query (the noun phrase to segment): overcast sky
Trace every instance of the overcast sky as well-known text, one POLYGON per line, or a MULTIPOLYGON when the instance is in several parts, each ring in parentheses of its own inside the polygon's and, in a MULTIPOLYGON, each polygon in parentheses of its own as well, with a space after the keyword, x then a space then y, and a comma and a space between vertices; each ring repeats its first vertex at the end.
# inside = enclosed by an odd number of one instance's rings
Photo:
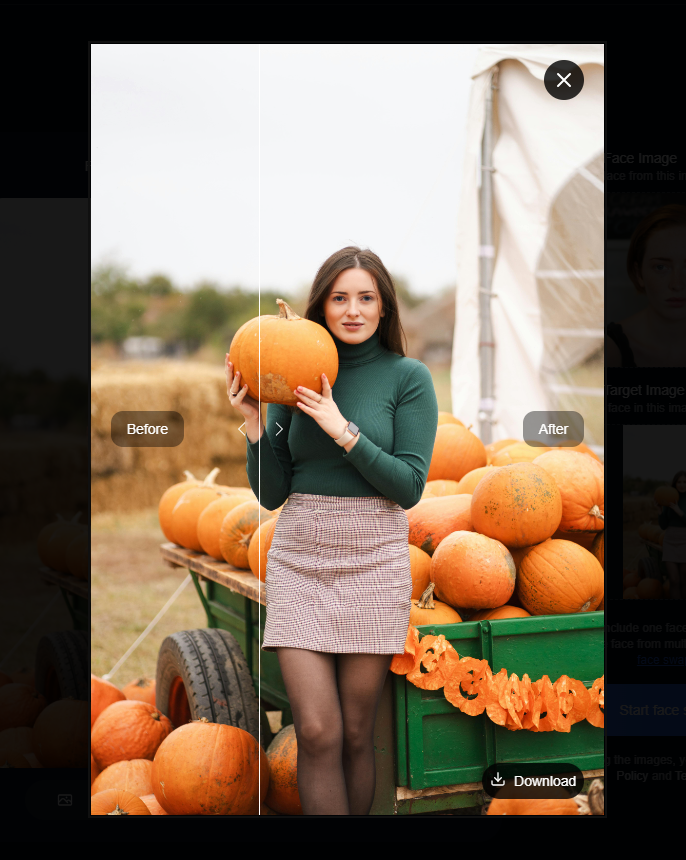
POLYGON ((677 471, 686 471, 686 426, 670 425, 632 425, 623 427, 624 459, 624 474, 649 480, 662 480, 669 484, 677 471))
POLYGON ((141 278, 160 271, 186 289, 207 278, 223 286, 278 288, 291 294, 310 286, 320 264, 333 252, 351 243, 374 250, 393 274, 406 277, 412 290, 429 296, 455 283, 455 237, 463 156, 463 138, 477 45, 95 45, 91 49, 92 137, 91 242, 93 266, 108 260, 128 267, 129 275, 141 278))

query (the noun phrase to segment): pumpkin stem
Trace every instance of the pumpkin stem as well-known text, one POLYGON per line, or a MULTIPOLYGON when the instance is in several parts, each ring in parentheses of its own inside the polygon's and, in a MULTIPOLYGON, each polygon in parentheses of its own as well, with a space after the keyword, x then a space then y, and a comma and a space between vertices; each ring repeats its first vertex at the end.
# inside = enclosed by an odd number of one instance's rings
POLYGON ((590 510, 588 513, 590 515, 600 519, 604 521, 604 516, 600 511, 599 507, 595 504, 590 510))
POLYGON ((207 476, 202 485, 212 487, 215 485, 215 480, 220 470, 220 467, 215 467, 207 476))
POLYGON ((160 714, 158 711, 154 711, 151 715, 152 718, 158 721, 160 720, 160 714))
POLYGON ((121 808, 117 802, 115 809, 111 812, 107 813, 107 815, 128 815, 129 813, 121 809, 121 808))
POLYGON ((298 320, 302 318, 294 312, 286 302, 281 299, 276 299, 277 305, 278 303, 280 309, 279 318, 281 319, 294 320, 298 320))
POLYGON ((193 481, 197 480, 193 474, 189 471, 188 470, 184 470, 183 474, 185 475, 187 481, 193 481))
POLYGON ((417 607, 423 609, 435 609, 435 605, 433 597, 433 593, 435 586, 435 582, 430 582, 418 601, 417 607))

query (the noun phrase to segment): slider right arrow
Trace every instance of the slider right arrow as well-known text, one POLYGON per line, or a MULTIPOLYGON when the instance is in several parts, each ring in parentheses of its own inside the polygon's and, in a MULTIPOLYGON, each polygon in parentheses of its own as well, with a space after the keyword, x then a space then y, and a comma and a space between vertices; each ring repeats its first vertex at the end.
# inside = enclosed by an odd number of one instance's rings
POLYGON ((278 434, 284 429, 278 423, 277 421, 276 424, 279 428, 279 429, 277 432, 276 436, 280 435, 278 434))

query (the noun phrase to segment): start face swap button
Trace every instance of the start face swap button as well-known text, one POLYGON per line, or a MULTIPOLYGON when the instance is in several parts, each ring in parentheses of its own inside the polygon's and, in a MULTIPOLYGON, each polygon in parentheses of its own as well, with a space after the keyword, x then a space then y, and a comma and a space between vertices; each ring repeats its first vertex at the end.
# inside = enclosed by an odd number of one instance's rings
POLYGON ((584 438, 584 422, 582 417, 579 413, 571 411, 537 411, 528 413, 525 417, 523 423, 524 440, 530 445, 536 447, 574 447, 582 443, 584 438))
POLYGON ((111 430, 112 442, 121 447, 175 447, 183 441, 184 435, 184 424, 182 416, 176 411, 121 411, 114 415, 111 422, 111 430))

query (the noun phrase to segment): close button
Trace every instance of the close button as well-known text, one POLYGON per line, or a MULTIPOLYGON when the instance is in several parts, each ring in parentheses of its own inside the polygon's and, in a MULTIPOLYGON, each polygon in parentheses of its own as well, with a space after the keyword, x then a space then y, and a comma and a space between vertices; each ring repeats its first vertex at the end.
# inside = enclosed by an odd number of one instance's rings
POLYGON ((544 85, 549 94, 559 100, 569 100, 578 95, 584 86, 584 77, 581 68, 573 62, 565 60, 560 60, 549 66, 544 75, 544 85))

